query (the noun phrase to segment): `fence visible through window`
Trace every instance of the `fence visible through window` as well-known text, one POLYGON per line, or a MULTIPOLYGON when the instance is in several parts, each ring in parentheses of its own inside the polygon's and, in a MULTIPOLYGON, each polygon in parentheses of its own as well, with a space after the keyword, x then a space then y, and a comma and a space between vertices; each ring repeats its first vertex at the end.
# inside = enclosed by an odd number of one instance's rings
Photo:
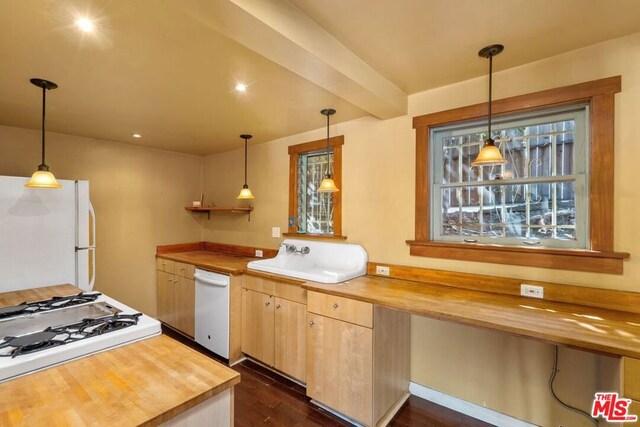
POLYGON ((487 130, 476 124, 434 130, 432 139, 433 177, 432 208, 440 214, 434 215, 433 240, 479 242, 495 242, 497 238, 501 243, 573 247, 586 246, 587 213, 586 188, 588 130, 586 126, 586 106, 566 112, 554 112, 533 117, 521 117, 498 123, 493 136, 506 161, 506 165, 476 167, 470 166, 482 147, 487 130))

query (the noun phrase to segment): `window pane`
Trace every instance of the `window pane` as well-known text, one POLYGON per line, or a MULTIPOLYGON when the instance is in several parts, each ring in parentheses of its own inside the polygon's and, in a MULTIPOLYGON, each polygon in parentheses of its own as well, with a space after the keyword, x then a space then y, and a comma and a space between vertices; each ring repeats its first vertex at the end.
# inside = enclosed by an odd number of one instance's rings
MULTIPOLYGON (((319 193, 317 190, 320 184, 327 172, 327 159, 326 152, 306 154, 299 156, 298 169, 298 232, 303 233, 327 234, 333 233, 333 197, 332 193, 319 193)), ((333 162, 333 154, 330 152, 329 158, 332 165, 333 162)))
POLYGON ((497 185, 479 186, 465 186, 441 189, 442 210, 441 215, 441 232, 443 236, 453 236, 491 238, 503 237, 525 240, 564 239, 576 240, 576 200, 575 181, 513 185, 501 183, 497 185))

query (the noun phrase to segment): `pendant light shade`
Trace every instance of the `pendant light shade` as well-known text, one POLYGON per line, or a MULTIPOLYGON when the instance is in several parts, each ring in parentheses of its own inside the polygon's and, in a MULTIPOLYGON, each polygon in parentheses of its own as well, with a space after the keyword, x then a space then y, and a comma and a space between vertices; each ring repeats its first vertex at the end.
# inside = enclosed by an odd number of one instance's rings
POLYGON ((330 159, 329 142, 329 128, 330 116, 336 113, 336 109, 324 109, 320 112, 327 117, 327 136, 326 140, 327 172, 324 177, 317 191, 323 193, 333 193, 339 191, 333 179, 332 179, 330 159))
POLYGON ((28 182, 24 187, 35 188, 62 188, 62 185, 58 183, 54 175, 49 171, 49 167, 45 162, 45 123, 46 91, 54 89, 58 87, 55 83, 42 79, 34 78, 29 81, 36 86, 42 88, 42 161, 28 182))
POLYGON ((247 181, 247 148, 248 140, 252 138, 252 135, 247 134, 243 134, 239 136, 244 139, 245 169, 245 177, 244 184, 237 198, 237 199, 241 200, 248 199, 253 199, 255 198, 248 186, 247 181))
POLYGON ((491 138, 492 110, 492 65, 493 57, 503 51, 504 46, 499 44, 488 46, 480 50, 478 54, 480 57, 489 58, 489 93, 488 116, 488 132, 483 147, 477 157, 472 163, 472 166, 488 166, 499 165, 507 163, 502 156, 499 148, 495 145, 495 141, 491 138))

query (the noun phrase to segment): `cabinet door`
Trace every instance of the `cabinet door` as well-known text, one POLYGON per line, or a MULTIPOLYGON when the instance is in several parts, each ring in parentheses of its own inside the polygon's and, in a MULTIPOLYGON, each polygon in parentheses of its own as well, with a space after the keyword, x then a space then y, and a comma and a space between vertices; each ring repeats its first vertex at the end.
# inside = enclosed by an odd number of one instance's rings
POLYGON ((373 355, 372 351, 373 339, 372 329, 319 315, 307 313, 307 394, 312 398, 366 425, 373 425, 373 355))
POLYGON ((279 298, 275 298, 275 362, 274 367, 279 370, 305 383, 306 380, 306 305, 286 300, 279 298))
POLYGON ((172 326, 175 326, 175 301, 174 294, 175 289, 174 276, 164 271, 157 270, 157 318, 161 321, 172 326))
POLYGON ((175 312, 177 317, 175 327, 190 337, 194 337, 195 331, 195 280, 175 275, 177 283, 175 297, 175 312))
POLYGON ((243 289, 242 300, 242 351, 270 366, 274 365, 274 310, 273 297, 268 295, 246 289, 243 289))

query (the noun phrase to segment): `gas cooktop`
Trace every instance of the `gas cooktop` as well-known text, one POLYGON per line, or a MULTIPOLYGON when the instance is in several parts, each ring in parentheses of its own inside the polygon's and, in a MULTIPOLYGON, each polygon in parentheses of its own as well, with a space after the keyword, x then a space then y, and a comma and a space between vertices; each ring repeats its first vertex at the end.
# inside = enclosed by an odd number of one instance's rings
POLYGON ((45 300, 24 303, 9 307, 0 307, 0 382, 9 379, 74 359, 160 334, 161 330, 159 322, 120 303, 100 293, 95 292, 55 297, 45 300))

